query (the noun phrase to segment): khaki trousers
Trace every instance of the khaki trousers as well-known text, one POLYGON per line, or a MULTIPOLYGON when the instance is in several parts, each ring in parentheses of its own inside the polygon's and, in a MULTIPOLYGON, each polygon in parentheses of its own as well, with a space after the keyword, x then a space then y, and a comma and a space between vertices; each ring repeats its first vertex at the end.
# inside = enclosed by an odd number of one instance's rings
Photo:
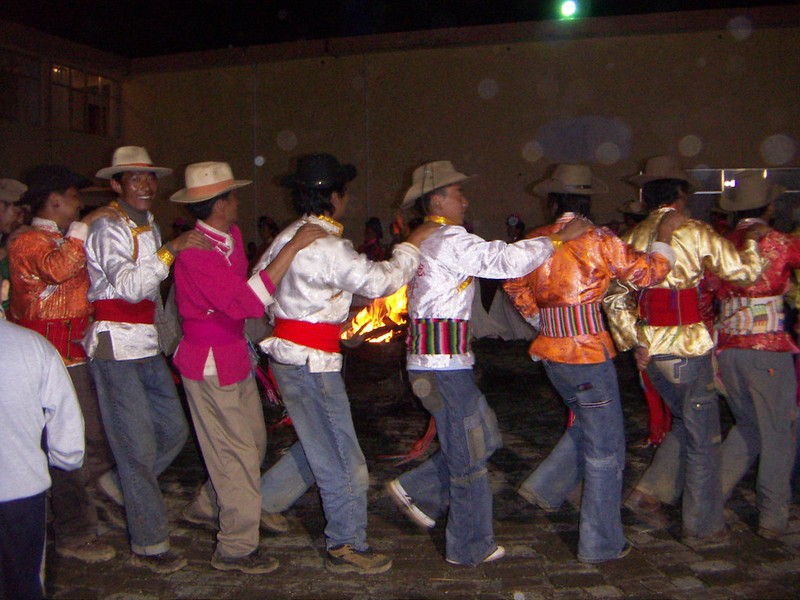
POLYGON ((261 506, 260 481, 260 467, 266 452, 266 430, 260 396, 254 378, 250 377, 232 385, 220 386, 215 375, 198 382, 182 378, 192 418, 209 477, 194 501, 193 510, 210 517, 218 517, 220 530, 217 536, 217 555, 227 558, 234 558, 248 555, 258 547, 261 506))

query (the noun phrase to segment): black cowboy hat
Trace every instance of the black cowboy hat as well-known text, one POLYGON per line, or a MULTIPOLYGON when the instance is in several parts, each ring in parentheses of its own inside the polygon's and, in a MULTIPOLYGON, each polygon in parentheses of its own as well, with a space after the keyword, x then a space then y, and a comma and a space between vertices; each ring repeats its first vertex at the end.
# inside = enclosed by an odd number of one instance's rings
MULTIPOLYGON (((40 165, 31 169, 25 178, 28 189, 19 200, 19 204, 30 204, 41 200, 43 196, 56 191, 66 190, 71 187, 82 189, 93 185, 91 180, 74 172, 64 165, 40 165)), ((36 210, 36 206, 31 208, 36 210)))
POLYGON ((333 155, 325 153, 305 155, 298 159, 296 171, 283 177, 280 185, 293 189, 321 189, 330 188, 353 180, 357 173, 356 168, 350 164, 341 164, 333 155))

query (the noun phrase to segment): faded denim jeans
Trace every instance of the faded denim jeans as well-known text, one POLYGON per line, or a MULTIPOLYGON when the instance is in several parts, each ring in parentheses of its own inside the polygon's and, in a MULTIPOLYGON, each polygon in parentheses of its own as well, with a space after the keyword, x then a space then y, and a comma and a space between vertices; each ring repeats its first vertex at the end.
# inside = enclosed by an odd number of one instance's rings
MULTIPOLYGON (((368 549, 366 540, 368 472, 364 456, 357 439, 353 424, 349 401, 341 374, 337 372, 311 373, 307 365, 287 365, 273 361, 271 365, 274 376, 280 388, 287 411, 291 418, 304 454, 319 488, 326 521, 325 535, 327 549, 346 543, 359 550, 368 549)), ((265 487, 264 478, 271 482, 267 486, 282 485, 279 477, 273 477, 273 468, 284 468, 279 463, 262 477, 262 491, 265 487)), ((284 472, 295 484, 298 467, 296 463, 284 472)), ((290 455, 297 458, 299 452, 290 455)))
POLYGON ((441 516, 449 504, 449 512, 446 530, 446 558, 460 564, 478 564, 496 549, 492 520, 492 495, 487 468, 488 459, 502 445, 496 417, 475 383, 472 369, 447 371, 408 371, 414 393, 435 419, 440 450, 424 463, 398 477, 401 485, 426 514, 434 518, 441 516))
POLYGON ((714 534, 724 527, 721 469, 721 435, 718 398, 713 379, 713 370, 710 353, 702 356, 687 358, 668 355, 653 356, 647 372, 657 390, 672 412, 672 430, 658 450, 637 488, 645 492, 662 490, 658 497, 668 500, 672 495, 666 491, 681 483, 683 534, 702 537, 714 534), (674 461, 677 446, 679 459, 674 461))
POLYGON ((156 479, 173 461, 183 448, 188 436, 188 424, 163 354, 148 358, 122 361, 98 359, 90 360, 89 367, 95 383, 105 431, 116 461, 119 478, 125 501, 125 508, 133 553, 143 555, 161 554, 169 549, 169 533, 165 504, 156 479))
POLYGON ((621 499, 625 453, 624 426, 616 370, 612 360, 597 364, 570 364, 545 361, 544 366, 550 380, 575 416, 574 422, 566 431, 552 452, 522 485, 550 507, 559 507, 581 479, 584 483, 581 502, 578 553, 580 561, 597 562, 616 558, 624 548, 625 542, 621 521, 621 499))

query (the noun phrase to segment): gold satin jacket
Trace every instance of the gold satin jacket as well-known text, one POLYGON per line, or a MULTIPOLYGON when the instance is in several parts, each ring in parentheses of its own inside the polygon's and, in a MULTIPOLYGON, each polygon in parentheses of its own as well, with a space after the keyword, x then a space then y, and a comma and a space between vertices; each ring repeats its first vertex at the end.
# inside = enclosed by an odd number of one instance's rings
MULTIPOLYGON (((666 279, 660 284, 653 287, 678 290, 696 287, 700 284, 705 269, 725 280, 743 285, 751 284, 759 277, 766 263, 758 254, 756 241, 749 240, 739 253, 733 243, 717 234, 710 225, 691 218, 674 232, 670 244, 676 254, 676 262, 666 279)), ((622 351, 638 346, 647 347, 651 355, 671 355, 685 357, 695 357, 704 355, 714 347, 713 341, 703 322, 693 324, 672 326, 650 326, 638 321, 638 286, 615 281, 603 302, 613 338, 618 348, 622 351)), ((665 207, 654 211, 624 238, 638 250, 647 250, 655 238, 660 220, 664 213, 675 208, 665 207)))
MULTIPOLYGON (((521 314, 527 319, 535 318, 541 307, 569 306, 600 303, 614 278, 632 281, 641 286, 648 286, 661 282, 670 270, 670 260, 661 254, 640 252, 627 245, 607 228, 596 227, 559 247, 540 267, 523 277, 507 280, 503 287, 521 314)), ((600 333, 563 337, 549 337, 539 333, 528 350, 532 356, 556 362, 575 364, 598 364, 616 355, 608 330, 600 333)), ((527 237, 540 237, 559 231, 576 215, 566 212, 556 223, 539 228, 529 233, 527 237)))

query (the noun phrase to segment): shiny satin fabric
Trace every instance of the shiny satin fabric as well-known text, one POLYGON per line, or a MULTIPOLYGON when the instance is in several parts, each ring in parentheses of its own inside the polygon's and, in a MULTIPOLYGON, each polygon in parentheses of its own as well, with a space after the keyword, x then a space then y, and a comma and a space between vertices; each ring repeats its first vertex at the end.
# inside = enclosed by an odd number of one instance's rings
MULTIPOLYGON (((781 296, 789 290, 789 281, 793 270, 800 267, 800 238, 773 230, 758 241, 758 248, 761 255, 768 263, 765 270, 755 283, 746 287, 737 286, 720 280, 716 277, 710 278, 709 285, 716 290, 716 296, 722 300, 733 298, 762 298, 774 296, 781 296)), ((788 333, 783 331, 745 335, 733 335, 720 331, 718 335, 718 349, 734 348, 782 352, 796 352, 797 349, 788 333)), ((749 219, 738 224, 736 229, 727 236, 738 250, 744 247, 747 227, 757 220, 749 219)), ((719 319, 724 320, 726 315, 721 314, 719 319)))
MULTIPOLYGON (((766 263, 759 255, 755 241, 748 241, 740 253, 730 241, 717 234, 709 224, 690 219, 673 233, 670 245, 676 253, 676 262, 666 279, 654 288, 685 289, 699 286, 705 270, 724 279, 741 284, 750 284, 757 279, 766 263)), ((619 350, 627 350, 639 345, 648 348, 651 355, 671 355, 685 357, 703 356, 713 348, 713 341, 704 323, 673 326, 650 326, 637 321, 637 285, 615 282, 611 286, 604 302, 612 336, 619 350)), ((654 211, 623 238, 637 249, 646 250, 650 248, 655 238, 660 220, 664 214, 675 208, 665 207, 654 211)))
MULTIPOLYGON (((612 281, 617 278, 644 287, 660 283, 670 271, 670 261, 664 254, 639 252, 627 245, 607 228, 595 227, 572 241, 564 243, 543 265, 524 277, 507 281, 504 288, 522 315, 529 321, 535 319, 540 308, 600 303, 612 281)), ((602 363, 616 354, 610 335, 606 330, 595 334, 587 334, 568 337, 549 337, 540 333, 531 344, 529 351, 534 358, 563 363, 580 364, 602 363)), ((553 224, 534 230, 528 237, 552 234, 561 230, 576 215, 566 212, 553 224)))
MULTIPOLYGON (((32 228, 15 237, 8 248, 12 293, 9 317, 13 321, 35 321, 89 317, 94 312, 87 296, 90 282, 86 264, 83 237, 71 236, 71 231, 81 229, 82 235, 87 226, 77 223, 65 237, 54 222, 46 219, 34 218, 32 228)), ((65 362, 69 365, 81 362, 65 358, 65 362)))
MULTIPOLYGON (((115 219, 101 218, 92 224, 86 244, 87 264, 91 282, 88 297, 90 301, 105 299, 121 299, 134 304, 145 299, 160 303, 160 284, 169 274, 169 268, 157 257, 156 252, 161 246, 161 238, 152 214, 148 213, 150 228, 137 234, 135 244, 132 231, 138 227, 130 218, 115 219)), ((157 331, 154 325, 101 321, 96 321, 91 326, 83 343, 88 355, 93 357, 97 348, 99 333, 109 332, 115 361, 150 357, 159 353, 160 349, 157 331)))
MULTIPOLYGON (((365 255, 357 253, 351 241, 339 237, 342 227, 336 221, 309 216, 296 221, 280 233, 253 270, 258 271, 270 263, 303 224, 314 223, 326 229, 331 235, 317 240, 297 254, 273 296, 275 302, 268 309, 269 314, 276 318, 322 323, 339 324, 347 321, 353 293, 373 299, 390 295, 405 284, 413 276, 419 261, 419 252, 415 246, 405 243, 395 246, 390 260, 378 262, 369 261, 365 255)), ((340 371, 342 364, 342 354, 322 351, 274 337, 269 337, 261 342, 260 347, 278 362, 293 365, 308 365, 311 372, 327 372, 340 371)))
MULTIPOLYGON (((552 242, 547 238, 526 239, 510 244, 500 241, 487 241, 466 231, 464 227, 455 225, 443 225, 422 243, 420 265, 414 278, 409 285, 408 294, 409 316, 414 319, 436 318, 469 320, 475 288, 473 277, 500 279, 522 276, 539 266, 553 251, 552 242)), ((407 358, 407 368, 412 369, 468 369, 475 363, 472 351, 462 354, 431 355, 410 354, 407 358)))

